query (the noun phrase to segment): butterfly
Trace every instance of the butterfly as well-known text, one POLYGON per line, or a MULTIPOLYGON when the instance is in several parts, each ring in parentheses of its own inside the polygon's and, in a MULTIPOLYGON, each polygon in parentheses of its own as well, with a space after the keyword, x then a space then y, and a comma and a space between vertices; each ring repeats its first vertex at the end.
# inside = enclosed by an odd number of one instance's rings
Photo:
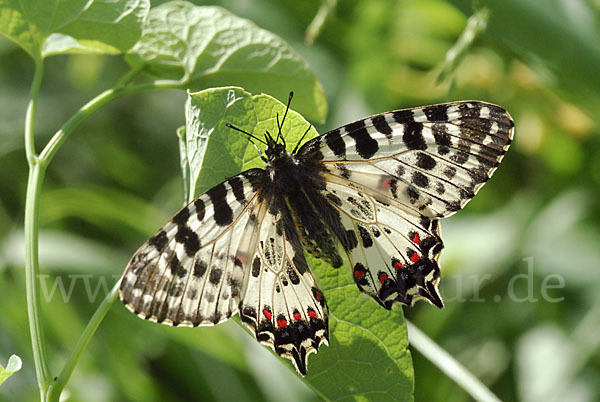
POLYGON ((258 340, 291 361, 301 376, 306 374, 308 356, 329 340, 328 309, 323 292, 318 288, 305 256, 305 251, 335 267, 341 267, 346 259, 357 287, 386 309, 398 303, 410 306, 421 298, 442 309, 443 304, 438 288, 440 277, 439 257, 443 247, 438 220, 461 210, 494 173, 512 141, 514 124, 507 111, 496 105, 478 101, 461 101, 382 113, 348 124, 307 141, 288 153, 281 130, 292 98, 291 94, 276 137, 267 132, 263 139, 229 125, 267 147, 260 154, 266 167, 247 170, 215 186, 184 207, 134 254, 123 273, 119 296, 128 309, 144 319, 174 326, 204 326, 218 324, 237 314, 258 340))

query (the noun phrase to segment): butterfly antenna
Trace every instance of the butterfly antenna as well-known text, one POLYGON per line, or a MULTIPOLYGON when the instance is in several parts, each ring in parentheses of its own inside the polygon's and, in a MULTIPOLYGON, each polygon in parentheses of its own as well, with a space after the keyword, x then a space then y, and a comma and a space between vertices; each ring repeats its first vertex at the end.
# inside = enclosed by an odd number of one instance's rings
POLYGON ((277 122, 279 133, 278 132, 278 137, 282 139, 282 142, 285 148, 286 144, 286 143, 281 132, 283 125, 287 116, 294 93, 293 91, 290 91, 286 108, 283 118, 280 124, 278 113, 277 116, 277 122))
POLYGON ((265 157, 264 156, 262 152, 254 142, 250 139, 249 140, 254 147, 257 151, 260 157, 263 161, 267 162, 267 158, 265 157))
POLYGON ((298 142, 292 153, 295 154, 304 139, 312 127, 313 126, 309 124, 308 128, 307 129, 301 138, 298 142))
MULTIPOLYGON (((277 114, 277 120, 278 134, 278 138, 282 138, 281 139, 285 149, 286 145, 286 143, 281 131, 283 123, 283 120, 282 120, 280 125, 279 116, 278 112, 277 114)), ((285 119, 285 116, 284 117, 285 119)))
POLYGON ((268 130, 266 130, 265 138, 268 145, 269 142, 275 142, 272 136, 268 130))
POLYGON ((226 123, 226 127, 233 129, 242 133, 248 136, 248 140, 254 147, 257 151, 259 155, 262 160, 267 161, 262 152, 258 147, 252 140, 254 139, 266 145, 266 143, 260 139, 249 133, 232 125, 228 123, 226 123))
MULTIPOLYGON (((250 138, 248 139, 253 139, 265 145, 267 145, 267 143, 259 138, 247 132, 246 131, 234 126, 229 123, 224 124, 227 126, 227 127, 242 133, 248 136, 250 138)), ((254 143, 253 144, 256 146, 254 143)))
POLYGON ((286 109, 282 122, 282 125, 286 117, 291 103, 291 101, 294 95, 294 93, 295 92, 291 91, 290 92, 286 109))

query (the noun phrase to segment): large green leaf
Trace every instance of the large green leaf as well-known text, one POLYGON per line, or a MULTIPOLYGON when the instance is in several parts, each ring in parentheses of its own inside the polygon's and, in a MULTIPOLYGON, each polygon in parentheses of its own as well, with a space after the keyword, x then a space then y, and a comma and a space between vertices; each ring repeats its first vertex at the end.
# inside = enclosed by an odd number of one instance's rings
POLYGON ((192 90, 231 85, 242 86, 255 93, 268 93, 279 99, 286 99, 290 90, 295 92, 295 107, 309 118, 322 122, 328 112, 322 86, 304 59, 282 39, 272 33, 258 27, 250 21, 238 17, 219 7, 197 6, 187 2, 173 1, 152 9, 144 25, 142 37, 127 56, 128 62, 134 66, 146 65, 148 71, 161 77, 178 80, 192 90))
POLYGON ((141 34, 141 24, 149 9, 149 0, 0 0, 0 32, 23 48, 35 59, 55 54, 76 53, 102 53, 115 54, 124 52, 133 46, 141 34))
MULTIPOLYGON (((193 194, 198 194, 229 177, 249 168, 264 166, 256 150, 245 135, 225 126, 226 122, 262 138, 266 131, 277 133, 276 114, 282 117, 286 106, 267 94, 254 95, 237 86, 211 89, 189 94, 186 104, 186 128, 185 132, 186 158, 189 165, 189 186, 193 194)), ((294 111, 290 110, 286 118, 283 130, 289 149, 293 147, 308 128, 310 124, 294 111)), ((313 137, 318 134, 312 127, 307 137, 313 137)))
MULTIPOLYGON (((351 277, 351 270, 346 267, 334 269, 317 259, 309 259, 310 263, 327 298, 330 311, 330 346, 321 348, 318 355, 310 358, 307 381, 321 396, 331 400, 341 399, 411 401, 413 397, 414 382, 412 364, 402 310, 387 311, 359 292, 351 277)), ((226 127, 224 123, 230 123, 260 138, 268 129, 272 134, 277 132, 276 114, 282 115, 286 106, 268 95, 252 95, 240 88, 228 87, 207 90, 192 94, 188 98, 186 113, 187 119, 185 157, 189 164, 190 177, 196 194, 232 175, 249 168, 264 166, 257 152, 244 135, 226 127)), ((292 149, 308 127, 308 123, 298 114, 290 109, 282 131, 287 143, 288 151, 292 149)), ((318 134, 312 128, 307 137, 313 137, 318 134)))

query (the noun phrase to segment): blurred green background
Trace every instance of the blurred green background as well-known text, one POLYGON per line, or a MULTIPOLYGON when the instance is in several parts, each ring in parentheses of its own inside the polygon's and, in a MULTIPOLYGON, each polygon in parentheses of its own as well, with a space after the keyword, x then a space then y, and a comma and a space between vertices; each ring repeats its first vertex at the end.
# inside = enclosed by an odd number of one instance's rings
MULTIPOLYGON (((319 1, 269 0, 243 1, 226 0, 216 3, 282 37, 305 57, 323 84, 331 109, 326 123, 316 127, 322 132, 367 115, 405 107, 462 99, 478 99, 498 104, 509 110, 516 122, 516 139, 496 175, 466 209, 441 224, 446 246, 441 260, 446 307, 442 312, 424 303, 405 309, 405 316, 459 360, 503 400, 540 401, 600 401, 600 191, 599 109, 600 105, 600 2, 596 0, 530 0, 478 1, 490 11, 488 24, 446 80, 436 81, 448 51, 454 47, 474 9, 470 0, 340 0, 311 47, 304 44, 305 31, 321 5, 319 1)), ((164 90, 119 99, 82 124, 57 155, 47 173, 40 212, 41 234, 42 297, 51 361, 63 363, 107 289, 114 284, 134 250, 182 204, 176 128, 184 123, 184 91, 164 90), (62 281, 66 297, 54 286, 62 281)), ((137 319, 116 302, 93 338, 66 391, 72 401, 146 401, 227 400, 312 401, 320 398, 232 321, 214 328, 191 329, 162 327, 137 319)), ((14 352, 31 362, 31 347, 26 315, 22 229, 27 170, 22 131, 33 66, 27 54, 0 36, 0 365, 14 352)), ((71 56, 48 58, 37 120, 37 142, 42 145, 81 104, 113 84, 128 69, 121 57, 71 56)), ((416 401, 470 401, 470 397, 414 349, 416 401)), ((0 387, 0 400, 25 401, 37 399, 34 367, 29 364, 0 387)))

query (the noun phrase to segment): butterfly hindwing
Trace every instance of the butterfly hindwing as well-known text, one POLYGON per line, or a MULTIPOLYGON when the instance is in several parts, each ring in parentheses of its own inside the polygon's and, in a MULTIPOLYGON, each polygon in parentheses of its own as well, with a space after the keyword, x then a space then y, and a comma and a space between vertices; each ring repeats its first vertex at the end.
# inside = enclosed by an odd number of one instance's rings
POLYGON ((260 222, 257 228, 258 241, 251 257, 250 269, 246 273, 244 296, 240 306, 240 315, 242 320, 251 330, 260 342, 272 348, 280 355, 291 360, 298 371, 305 376, 308 354, 317 351, 320 344, 328 342, 328 312, 323 294, 316 286, 313 276, 309 268, 287 207, 283 206, 277 210, 263 203, 256 212, 256 221, 260 222))
MULTIPOLYGON (((424 298, 439 307, 443 305, 437 289, 440 271, 437 263, 443 244, 438 231, 438 221, 427 217, 408 214, 396 205, 385 203, 377 199, 359 186, 355 186, 350 182, 342 183, 328 182, 325 192, 335 196, 335 200, 332 204, 339 212, 340 221, 345 231, 353 233, 357 241, 346 247, 353 278, 359 289, 372 297, 385 308, 391 309, 392 305, 397 302, 409 305, 420 299, 424 298)), ((334 200, 330 195, 329 200, 334 200)))

